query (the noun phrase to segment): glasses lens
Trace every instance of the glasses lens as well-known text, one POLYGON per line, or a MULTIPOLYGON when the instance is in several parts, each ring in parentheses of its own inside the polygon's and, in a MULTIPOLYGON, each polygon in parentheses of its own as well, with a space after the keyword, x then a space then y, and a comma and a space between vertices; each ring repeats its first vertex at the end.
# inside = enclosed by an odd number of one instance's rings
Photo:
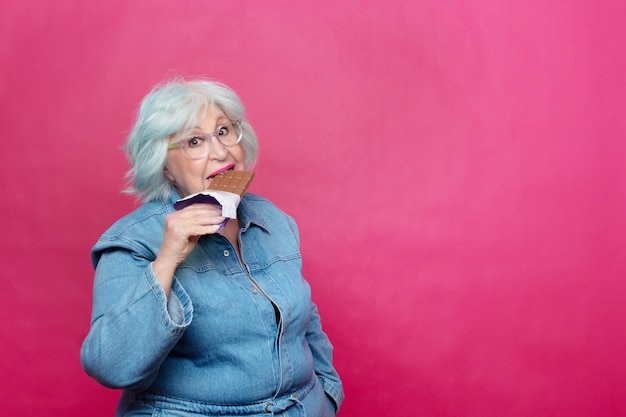
POLYGON ((222 125, 217 128, 215 132, 216 136, 223 145, 228 146, 233 146, 237 144, 241 140, 242 136, 242 131, 239 122, 233 123, 228 122, 222 125))
POLYGON ((200 135, 194 135, 187 138, 183 141, 183 150, 190 158, 195 159, 199 159, 204 157, 208 154, 210 145, 210 139, 208 136, 200 135))
POLYGON ((211 136, 215 136, 223 146, 235 146, 242 140, 242 130, 239 122, 232 123, 228 122, 219 126, 213 133, 203 134, 197 134, 186 137, 182 142, 179 142, 182 146, 184 153, 189 157, 193 159, 200 159, 205 157, 209 154, 211 146, 211 136))

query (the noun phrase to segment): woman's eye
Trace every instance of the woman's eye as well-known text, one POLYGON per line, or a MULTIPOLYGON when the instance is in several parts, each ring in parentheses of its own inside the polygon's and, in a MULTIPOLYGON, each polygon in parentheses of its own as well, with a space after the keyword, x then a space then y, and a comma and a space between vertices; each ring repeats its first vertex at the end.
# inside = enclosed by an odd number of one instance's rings
POLYGON ((188 147, 192 148, 196 147, 201 146, 204 141, 204 140, 202 137, 198 136, 191 136, 193 137, 189 137, 186 142, 188 147))
POLYGON ((229 132, 229 128, 226 126, 220 126, 217 130, 218 135, 221 136, 228 136, 229 132))

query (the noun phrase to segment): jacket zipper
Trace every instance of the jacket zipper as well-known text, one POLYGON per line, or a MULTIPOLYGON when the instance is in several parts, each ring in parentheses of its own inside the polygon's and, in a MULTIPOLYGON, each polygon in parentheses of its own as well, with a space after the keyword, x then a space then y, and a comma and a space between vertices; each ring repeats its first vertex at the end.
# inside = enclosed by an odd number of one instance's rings
POLYGON ((279 381, 274 397, 275 397, 279 394, 282 387, 283 377, 281 346, 283 327, 283 316, 277 304, 272 299, 259 285, 252 277, 249 267, 244 261, 243 258, 240 231, 238 236, 239 250, 241 255, 237 254, 239 258, 240 263, 243 267, 246 273, 247 278, 253 287, 263 295, 271 304, 274 310, 275 314, 278 314, 277 323, 277 330, 278 330, 276 342, 278 357, 279 377, 279 381))

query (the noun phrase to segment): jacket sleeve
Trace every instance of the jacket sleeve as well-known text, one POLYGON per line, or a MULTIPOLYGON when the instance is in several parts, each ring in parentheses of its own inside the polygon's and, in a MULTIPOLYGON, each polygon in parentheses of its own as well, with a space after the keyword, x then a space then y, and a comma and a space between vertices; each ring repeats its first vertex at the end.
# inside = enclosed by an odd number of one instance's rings
MULTIPOLYGON (((343 386, 338 374, 333 365, 332 360, 333 347, 328 337, 323 331, 320 316, 317 306, 313 303, 309 325, 305 336, 312 352, 314 369, 327 396, 334 404, 336 411, 338 411, 344 399, 344 393, 343 386)), ((290 228, 299 248, 300 240, 299 230, 296 222, 292 217, 287 216, 290 228)))
POLYGON ((311 319, 306 335, 307 341, 311 349, 313 357, 315 371, 327 395, 334 403, 336 410, 338 411, 344 399, 344 393, 342 383, 337 372, 332 363, 332 357, 333 347, 327 336, 323 331, 317 306, 313 304, 311 319))
POLYGON ((193 309, 190 298, 175 277, 169 299, 167 298, 153 271, 150 255, 126 246, 109 244, 97 251, 94 260, 96 267, 93 295, 93 305, 91 325, 80 351, 81 363, 86 373, 107 387, 131 390, 143 390, 150 386, 155 379, 160 366, 191 322, 193 309))

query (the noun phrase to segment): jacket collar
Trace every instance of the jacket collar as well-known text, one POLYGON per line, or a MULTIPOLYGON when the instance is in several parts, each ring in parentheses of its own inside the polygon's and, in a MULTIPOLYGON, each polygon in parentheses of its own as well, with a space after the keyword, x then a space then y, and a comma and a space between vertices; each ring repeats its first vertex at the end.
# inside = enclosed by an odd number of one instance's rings
POLYGON ((266 217, 256 208, 259 206, 254 204, 256 196, 249 194, 245 194, 240 203, 237 210, 241 229, 245 231, 253 224, 262 228, 269 233, 271 234, 269 224, 266 217))

